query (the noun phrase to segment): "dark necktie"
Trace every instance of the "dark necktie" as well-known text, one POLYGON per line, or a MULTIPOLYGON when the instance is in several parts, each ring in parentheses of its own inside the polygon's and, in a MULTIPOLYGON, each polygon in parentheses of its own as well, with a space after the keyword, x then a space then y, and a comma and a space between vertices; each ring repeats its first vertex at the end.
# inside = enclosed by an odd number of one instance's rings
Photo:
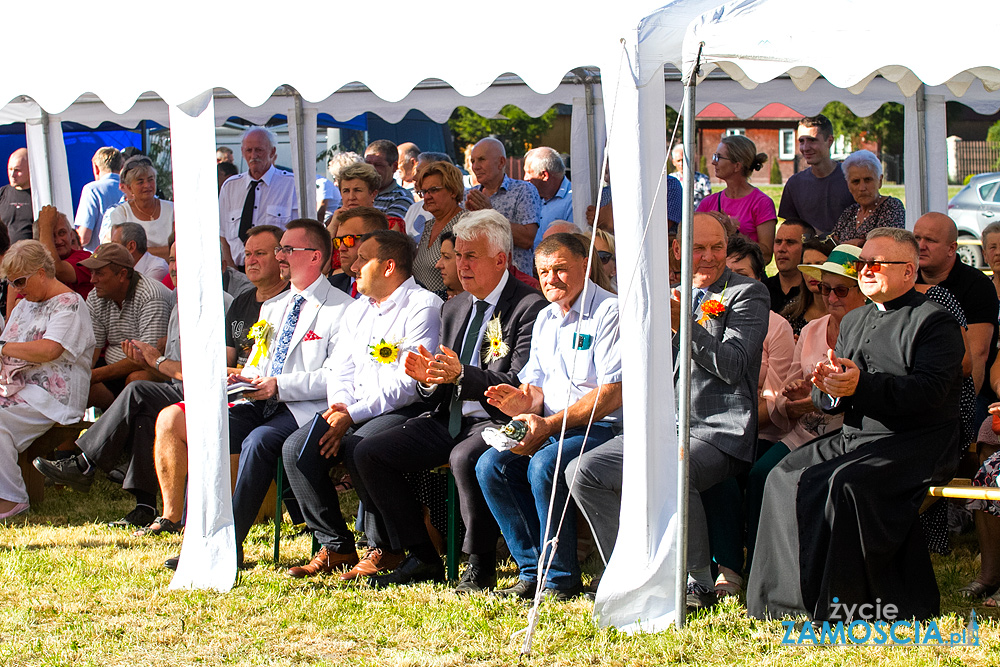
POLYGON ((247 240, 249 231, 253 226, 253 220, 257 186, 263 181, 254 179, 251 183, 246 196, 243 209, 241 215, 239 233, 240 240, 245 244, 247 240))
MULTIPOLYGON (((293 297, 292 307, 283 324, 275 350, 273 359, 270 365, 269 373, 273 378, 281 374, 288 354, 291 339, 298 321, 305 298, 298 294, 293 297)), ((263 412, 265 418, 269 418, 277 410, 278 400, 275 395, 267 400, 263 412)))
MULTIPOLYGON (((470 364, 473 357, 485 314, 489 306, 488 302, 479 299, 475 305, 476 311, 465 337, 460 355, 460 360, 463 366, 470 364)), ((457 436, 461 429, 462 411, 462 402, 459 398, 458 386, 456 387, 450 403, 449 432, 453 438, 457 436)))

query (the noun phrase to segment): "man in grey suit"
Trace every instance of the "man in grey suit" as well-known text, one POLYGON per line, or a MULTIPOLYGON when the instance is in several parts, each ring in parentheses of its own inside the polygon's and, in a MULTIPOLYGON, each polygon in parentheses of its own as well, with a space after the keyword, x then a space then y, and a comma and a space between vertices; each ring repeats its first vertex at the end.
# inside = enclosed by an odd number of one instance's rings
MULTIPOLYGON (((700 493, 749 468, 754 459, 757 425, 758 378, 763 344, 768 324, 769 296, 762 284, 734 273, 726 267, 727 238, 721 223, 708 214, 695 214, 693 228, 693 257, 694 313, 682 313, 677 293, 671 299, 671 327, 676 335, 682 317, 693 317, 700 325, 692 329, 691 419, 689 461, 688 580, 687 607, 704 608, 717 602, 710 567, 709 536, 700 493)), ((623 437, 618 437, 590 450, 569 465, 565 473, 568 484, 579 469, 572 495, 593 529, 603 558, 607 563, 617 537, 622 481, 623 437)), ((675 240, 673 251, 679 258, 680 246, 675 240)), ((679 353, 675 336, 674 357, 679 353)))

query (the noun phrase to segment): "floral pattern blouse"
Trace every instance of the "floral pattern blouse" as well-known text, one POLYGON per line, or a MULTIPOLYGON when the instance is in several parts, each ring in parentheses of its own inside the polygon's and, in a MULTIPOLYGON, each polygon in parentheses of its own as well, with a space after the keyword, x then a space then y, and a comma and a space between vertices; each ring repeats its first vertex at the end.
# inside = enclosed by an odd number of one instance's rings
POLYGON ((89 311, 83 298, 74 292, 66 292, 40 302, 21 300, 13 310, 0 338, 7 342, 28 342, 44 339, 56 342, 63 346, 64 352, 53 361, 27 365, 19 372, 25 386, 10 397, 0 399, 0 409, 15 403, 26 403, 52 421, 68 425, 80 420, 86 408, 95 341, 89 311))

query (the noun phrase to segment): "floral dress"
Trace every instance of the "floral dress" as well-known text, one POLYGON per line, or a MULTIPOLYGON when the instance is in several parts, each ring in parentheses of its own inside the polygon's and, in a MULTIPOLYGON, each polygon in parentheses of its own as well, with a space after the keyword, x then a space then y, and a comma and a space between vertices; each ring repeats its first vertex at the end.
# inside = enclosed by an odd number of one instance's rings
MULTIPOLYGON (((26 403, 49 420, 63 424, 70 424, 80 420, 86 408, 95 340, 88 308, 84 299, 74 292, 66 292, 40 302, 21 300, 13 310, 1 337, 5 342, 28 342, 42 339, 54 341, 62 345, 65 351, 57 358, 49 362, 25 364, 17 373, 15 382, 3 385, 5 396, 0 397, 0 410, 15 404, 26 403)), ((5 356, 1 359, 6 367, 19 361, 5 356)))

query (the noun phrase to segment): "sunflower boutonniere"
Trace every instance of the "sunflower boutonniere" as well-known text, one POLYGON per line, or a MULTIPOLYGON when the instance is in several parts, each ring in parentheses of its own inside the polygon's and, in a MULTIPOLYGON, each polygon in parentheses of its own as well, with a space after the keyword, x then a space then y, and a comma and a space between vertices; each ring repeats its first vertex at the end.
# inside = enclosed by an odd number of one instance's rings
POLYGON ((398 358, 401 346, 403 341, 387 342, 383 337, 378 344, 368 345, 372 359, 379 363, 386 364, 394 363, 398 358))

